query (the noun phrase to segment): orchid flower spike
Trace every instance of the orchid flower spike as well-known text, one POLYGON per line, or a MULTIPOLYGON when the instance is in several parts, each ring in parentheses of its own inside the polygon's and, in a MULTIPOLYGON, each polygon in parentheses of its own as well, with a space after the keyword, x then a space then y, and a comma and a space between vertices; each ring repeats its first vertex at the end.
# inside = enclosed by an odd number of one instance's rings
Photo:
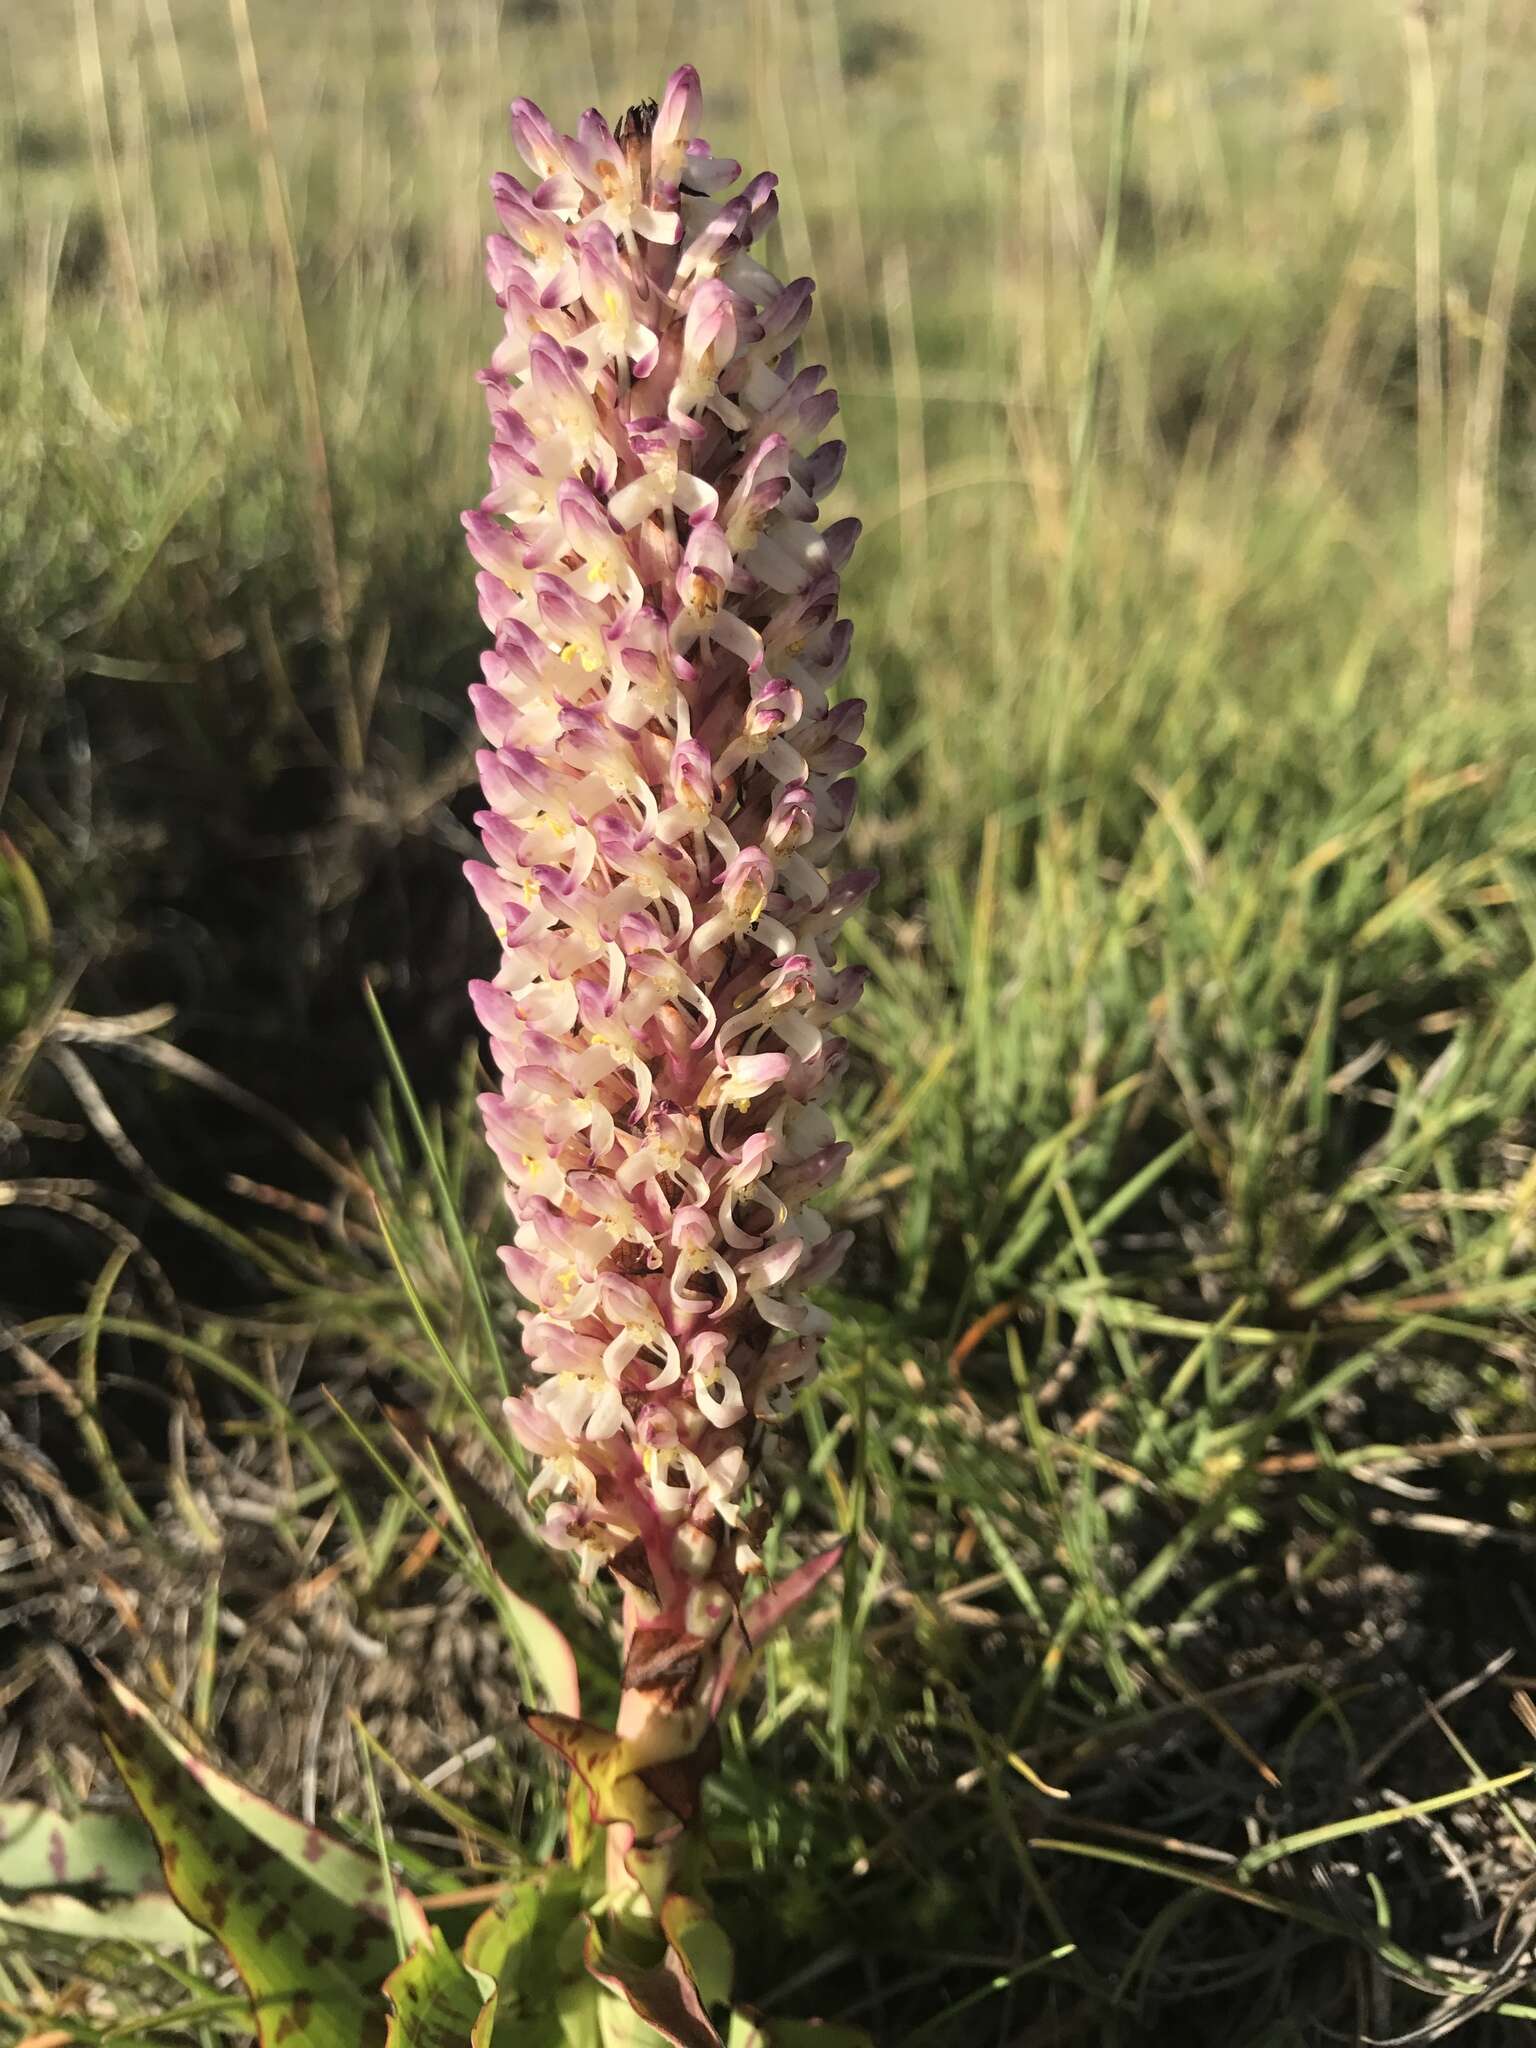
POLYGON ((722 198, 740 172, 698 137, 699 80, 690 66, 613 128, 592 111, 565 137, 528 101, 513 104, 513 133, 531 180, 498 174, 488 272, 506 329, 483 380, 492 420, 491 492, 464 520, 492 647, 472 696, 481 731, 484 859, 465 870, 502 947, 497 972, 471 989, 502 1080, 481 1104, 516 1226, 503 1260, 520 1294, 531 1385, 508 1403, 509 1427, 538 1460, 547 1540, 621 1576, 632 1606, 630 1665, 694 1687, 758 1563, 746 1501, 761 1435, 815 1370, 824 1320, 807 1291, 834 1271, 847 1243, 813 1206, 846 1157, 822 1103, 844 1060, 830 1023, 857 998, 860 976, 834 962, 838 926, 873 886, 870 873, 827 875, 850 819, 862 705, 828 700, 850 650, 838 589, 858 523, 820 524, 820 502, 841 472, 842 444, 819 440, 837 399, 799 353, 813 287, 774 278, 753 248, 777 210, 771 176, 722 198))

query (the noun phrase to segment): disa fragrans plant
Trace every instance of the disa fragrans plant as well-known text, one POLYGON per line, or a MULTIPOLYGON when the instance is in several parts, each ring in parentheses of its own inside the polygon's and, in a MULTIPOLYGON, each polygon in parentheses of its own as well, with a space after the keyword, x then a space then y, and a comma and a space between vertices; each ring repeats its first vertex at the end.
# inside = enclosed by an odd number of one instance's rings
POLYGON ((496 636, 472 695, 482 734, 484 860, 466 871, 503 947, 496 977, 471 989, 503 1080, 481 1103, 517 1227, 504 1264, 522 1296, 531 1389, 508 1402, 510 1428, 539 1461, 547 1540, 578 1553, 584 1576, 608 1566, 626 1585, 624 1690, 617 1729, 632 1769, 695 1755, 716 1710, 722 1663, 758 1558, 747 1499, 760 1438, 815 1368, 823 1319, 806 1292, 835 1269, 847 1242, 810 1202, 836 1178, 846 1154, 822 1105, 847 1052, 828 1026, 858 998, 863 972, 834 965, 836 932, 874 877, 826 872, 852 812, 862 703, 828 701, 851 646, 838 588, 859 524, 817 522, 845 449, 820 437, 837 408, 821 367, 798 362, 814 287, 778 281, 753 252, 778 212, 772 173, 721 199, 740 172, 698 139, 699 79, 686 67, 614 129, 594 110, 564 137, 526 100, 513 104, 513 133, 536 183, 498 175, 488 271, 506 328, 483 380, 493 426, 490 495, 464 518, 485 622, 496 636))
POLYGON ((494 181, 505 233, 490 238, 490 274, 507 329, 484 380, 495 430, 490 497, 465 519, 494 646, 473 697, 484 733, 485 861, 469 873, 503 946, 499 972, 474 990, 504 1083, 483 1105, 517 1225, 506 1265, 531 1305, 523 1325, 534 1385, 508 1404, 512 1430, 538 1457, 548 1539, 625 1585, 625 1660, 617 1730, 582 1721, 576 1656, 555 1623, 497 1576, 513 1524, 410 1409, 385 1410, 460 1531, 478 1538, 483 1579, 547 1704, 529 1722, 572 1766, 569 1860, 511 1875, 457 1950, 380 1860, 270 1806, 180 1741, 105 1671, 86 1669, 105 1742, 163 1855, 169 1899, 137 1904, 180 1941, 188 1922, 223 1943, 249 1991, 260 2048, 586 2048, 721 2048, 712 2008, 734 2048, 856 2048, 862 2034, 732 2013, 730 1947, 702 1901, 695 1813, 742 1654, 789 1614, 838 1556, 817 1556, 755 1599, 754 1460, 759 1438, 814 1369, 822 1320, 806 1296, 844 1249, 809 1200, 836 1177, 844 1152, 820 1103, 843 1059, 828 1024, 857 997, 860 977, 832 964, 836 930, 873 878, 825 872, 849 819, 861 706, 828 702, 850 645, 836 602, 855 524, 817 524, 843 449, 817 440, 836 402, 795 353, 812 301, 809 281, 780 285, 751 252, 775 214, 770 175, 720 200, 737 173, 696 138, 699 82, 687 68, 613 132, 594 111, 570 139, 518 101, 513 129, 538 182, 494 181))

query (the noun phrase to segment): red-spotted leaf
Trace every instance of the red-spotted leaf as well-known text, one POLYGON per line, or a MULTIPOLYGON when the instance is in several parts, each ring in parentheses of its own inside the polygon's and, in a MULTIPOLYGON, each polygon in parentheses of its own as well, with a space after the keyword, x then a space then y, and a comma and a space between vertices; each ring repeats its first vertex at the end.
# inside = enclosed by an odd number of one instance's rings
POLYGON ((632 1747, 615 1733, 562 1714, 533 1712, 524 1717, 531 1730, 573 1769, 589 1793, 591 1819, 600 1826, 628 1824, 641 1845, 675 1836, 682 1826, 677 1816, 635 1769, 632 1747))
POLYGON ((69 1940, 122 1942, 136 1947, 158 1949, 169 1946, 182 1950, 205 1939, 202 1931, 190 1921, 163 1888, 132 1896, 107 1896, 97 1901, 77 1892, 19 1894, 13 1898, 0 1894, 0 1926, 11 1925, 69 1940))
POLYGON ((152 1839, 140 1820, 126 1812, 83 1811, 69 1816, 28 1800, 0 1801, 0 1892, 16 1893, 86 1889, 128 1896, 162 1886, 160 1861, 152 1839))
POLYGON ((0 1922, 73 1939, 112 1940, 154 1947, 170 1944, 182 1949, 204 1938, 167 1894, 160 1860, 151 1837, 135 1813, 85 1811, 68 1815, 29 1801, 0 1801, 0 1922))
MULTIPOLYGON (((250 1993, 261 2048, 382 2048, 386 2011, 379 1987, 399 1959, 384 1877, 376 1861, 278 1809, 184 1747, 157 1724, 147 1708, 123 1687, 99 1672, 91 1689, 104 1743, 157 1844, 171 1895, 190 1919, 220 1940, 250 1993)), ((427 1940, 429 1929, 419 1902, 402 1888, 394 1902, 408 1944, 427 1940)))
POLYGON ((718 1731, 706 1723, 703 1742, 691 1756, 636 1767, 634 1746, 613 1732, 558 1714, 526 1713, 524 1718, 535 1734, 570 1766, 585 1798, 572 1800, 569 1828, 573 1862, 584 1864, 596 1828, 607 1828, 618 1843, 626 1870, 644 1892, 654 1913, 661 1913, 674 1861, 671 1848, 697 1813, 700 1779, 719 1761, 718 1731))
POLYGON ((390 2008, 386 2048, 469 2048, 480 2022, 494 2019, 497 2001, 493 1981, 470 1969, 450 1950, 440 1930, 434 1928, 426 1941, 418 1945, 385 1980, 383 1989, 390 2008))
MULTIPOLYGON (((709 2020, 696 1989, 675 1951, 669 1948, 662 1963, 649 1966, 632 1961, 604 1939, 595 1924, 589 1921, 585 1947, 586 1967, 594 1979, 622 1997, 640 2021, 676 2048, 723 2048, 719 2036, 709 2020)), ((605 2039, 612 2032, 605 2023, 605 2039)))
POLYGON ((801 1564, 745 1608, 737 1623, 727 1631, 711 1696, 711 1712, 718 1716, 729 1695, 739 1666, 763 1647, 770 1635, 785 1623, 841 1561, 847 1544, 844 1540, 801 1564))

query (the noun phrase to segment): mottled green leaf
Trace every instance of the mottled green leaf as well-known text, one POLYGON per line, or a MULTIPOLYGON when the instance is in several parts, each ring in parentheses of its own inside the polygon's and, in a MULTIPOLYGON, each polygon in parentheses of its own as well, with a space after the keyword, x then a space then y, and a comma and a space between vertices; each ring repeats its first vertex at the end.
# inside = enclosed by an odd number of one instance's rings
POLYGON ((614 2048, 636 2048, 656 2035, 676 2048, 721 2048, 720 2037, 711 2024, 693 1984, 675 1950, 669 1948, 663 1961, 648 1966, 631 1960, 611 1942, 606 1942, 596 1925, 589 1921, 585 1947, 587 1971, 600 1983, 620 1996, 649 2031, 640 2032, 605 2012, 602 2017, 604 2040, 614 2048))
POLYGON ((185 1916, 164 1888, 131 1896, 104 1896, 98 1903, 80 1892, 40 1892, 0 1897, 0 1925, 11 1925, 72 1940, 122 1942, 144 1947, 173 1946, 182 1950, 205 1939, 203 1931, 185 1916))
MULTIPOLYGON (((557 2033, 555 2037, 560 2048, 612 2048, 605 2018, 614 2011, 632 2020, 634 2016, 626 2003, 611 1996, 585 1969, 583 1964, 578 1978, 560 1988, 556 2013, 557 2033)), ((496 2048, 523 2048, 523 2034, 511 2033, 497 2039, 496 2048)), ((529 2042, 542 2043, 541 2035, 529 2034, 529 2042)))
POLYGON ((574 2038, 562 2009, 578 2017, 583 2001, 569 1996, 589 1984, 582 1953, 581 1884, 576 1871, 558 1864, 517 1879, 475 1923, 464 1943, 464 1961, 493 1985, 497 1996, 492 2018, 483 2015, 472 2036, 472 2048, 560 2048, 574 2038))
POLYGON ((153 1946, 169 1944, 184 1948, 203 1939, 202 1932, 189 1921, 166 1892, 161 1862, 152 1837, 136 1814, 83 1812, 69 1816, 30 1801, 0 1801, 0 1922, 73 1939, 114 1940, 153 1946))
POLYGON ((723 1928, 701 1901, 675 1892, 666 1899, 661 1910, 661 1927, 706 2006, 721 2005, 729 2002, 734 1975, 734 1960, 731 1943, 723 1928))
POLYGON ((672 1858, 666 1845, 676 1842, 697 1810, 701 1780, 719 1759, 719 1732, 707 1722, 697 1750, 659 1764, 638 1764, 635 1746, 612 1732, 565 1715, 525 1712, 528 1727, 569 1765, 584 1791, 587 1816, 582 1819, 580 1799, 571 1802, 570 1829, 573 1862, 584 1862, 596 1829, 605 1828, 620 1842, 625 1867, 647 1896, 653 1912, 660 1914, 670 1881, 672 1858))
POLYGON ((86 1888, 123 1895, 164 1888, 160 1861, 151 1835, 134 1814, 86 1811, 68 1816, 32 1801, 0 1801, 0 1892, 16 1892, 76 1890, 86 1888))
POLYGON ((641 1844, 675 1835, 680 1829, 678 1818, 636 1770, 633 1747, 615 1733, 563 1714, 534 1712, 524 1715, 530 1729, 571 1767, 588 1791, 592 1821, 600 1825, 628 1824, 641 1844))
MULTIPOLYGON (((159 1847, 168 1887, 182 1910, 223 1944, 251 1995, 261 2048, 376 2048, 385 2036, 384 1976, 399 1960, 384 1875, 375 1861, 278 1809, 185 1748, 158 1725, 142 1702, 104 1675, 95 1685, 95 1704, 105 1744, 159 1847)), ((410 1893, 398 1889, 395 1903, 407 1942, 426 1941, 429 1929, 419 1903, 410 1893)))
POLYGON ((596 2048, 667 2048, 667 2038, 648 2023, 624 1997, 592 1980, 592 1989, 597 1998, 594 2015, 596 2048))
POLYGON ((387 2036, 388 2048, 468 2048, 481 2019, 494 2017, 497 1996, 491 1979, 470 1968, 450 1950, 440 1930, 434 1928, 426 1941, 418 1945, 385 1981, 384 1992, 390 2007, 387 2036))
POLYGON ((728 2048, 874 2048, 872 2037, 862 2029, 844 2024, 782 2018, 767 2018, 749 2008, 739 2008, 733 2013, 728 2036, 728 2048))

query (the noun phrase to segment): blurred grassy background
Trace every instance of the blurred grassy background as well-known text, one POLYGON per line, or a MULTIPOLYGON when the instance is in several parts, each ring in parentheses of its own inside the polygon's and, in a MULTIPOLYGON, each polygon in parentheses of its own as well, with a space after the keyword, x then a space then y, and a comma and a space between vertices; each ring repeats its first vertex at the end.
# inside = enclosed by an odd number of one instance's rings
MULTIPOLYGON (((0 22, 0 760, 6 821, 54 908, 57 997, 8 1071, 8 1224, 38 1249, 6 1327, 23 1369, 9 1442, 31 1495, 18 1601, 133 1659, 275 1791, 357 1810, 343 1707, 360 1703, 415 1769, 435 1768, 509 1703, 485 1643, 432 1664, 393 1574, 411 1528, 354 1473, 340 1495, 373 1533, 349 1547, 331 1495, 351 1449, 319 1387, 367 1407, 366 1369, 438 1375, 383 1256, 360 1181, 372 1177, 425 1295, 469 1355, 478 1340, 416 1155, 369 1107, 381 1064, 357 984, 370 971, 440 1126, 487 1269, 497 1201, 462 1110, 463 981, 488 955, 456 863, 469 850, 465 689, 482 638, 455 514, 480 496, 485 416, 473 375, 496 331, 479 259, 508 96, 529 91, 565 126, 593 99, 612 115, 686 58, 700 65, 715 145, 782 176, 778 268, 812 275, 851 456, 839 506, 867 524, 848 588, 873 731, 855 848, 885 879, 853 944, 874 971, 845 1118, 859 1151, 838 1200, 860 1237, 790 1505, 861 1540, 843 1606, 771 1667, 767 1711, 734 1745, 720 1817, 729 1888, 753 1869, 786 1902, 781 1936, 762 1931, 756 1992, 858 2011, 886 2039, 1288 2042, 1422 2024, 1522 2039, 1523 1919, 1536 1810, 1518 1791, 1471 1798, 1447 1822, 1350 1832, 1390 1804, 1470 1787, 1529 1749, 1507 1701, 1536 1663, 1529 1484, 1536 1441, 1536 775, 1531 574, 1536 312, 1529 247, 1536 28, 1520 0, 1416 8, 1303 0, 975 0, 960 13, 832 0, 716 5, 463 0, 45 0, 0 22), (328 1177, 187 1054, 363 1160, 328 1177), (179 1014, 113 1040, 80 1014, 167 1004, 179 1014), (198 1656, 229 1612, 243 1648, 217 1685, 198 1656), (104 1543, 139 1625, 92 1588, 104 1543), (1422 1698, 1476 1680, 1447 1734, 1422 1698), (322 1560, 324 1594, 272 1607, 322 1560)), ((34 1779, 93 1767, 36 1734, 58 1702, 35 1662, 17 1683, 34 1779)))
POLYGON ((252 13, 184 0, 52 1, 6 22, 4 623, 13 672, 85 684, 83 717, 128 713, 221 806, 257 792, 335 767, 350 818, 374 803, 376 829, 416 830, 461 720, 457 688, 475 636, 451 509, 478 494, 483 422, 473 374, 493 331, 478 260, 509 82, 562 105, 620 104, 689 50, 709 80, 712 124, 747 163, 771 161, 783 175, 782 267, 813 272, 854 456, 846 500, 870 528, 855 594, 876 739, 865 814, 898 895, 913 893, 925 857, 971 849, 987 815, 1027 821, 1044 796, 1092 794, 1124 837, 1146 812, 1136 779, 1208 776, 1280 800, 1350 791, 1376 766, 1461 749, 1520 700, 1531 627, 1515 566, 1531 479, 1522 113, 1531 47, 1518 6, 1471 0, 1430 27, 1390 6, 1153 7, 1132 88, 1138 105, 1109 266, 1100 272, 1114 108, 1115 6, 978 4, 955 36, 914 12, 808 0, 735 12, 621 3, 583 17, 550 0, 328 8, 261 0, 252 13))

